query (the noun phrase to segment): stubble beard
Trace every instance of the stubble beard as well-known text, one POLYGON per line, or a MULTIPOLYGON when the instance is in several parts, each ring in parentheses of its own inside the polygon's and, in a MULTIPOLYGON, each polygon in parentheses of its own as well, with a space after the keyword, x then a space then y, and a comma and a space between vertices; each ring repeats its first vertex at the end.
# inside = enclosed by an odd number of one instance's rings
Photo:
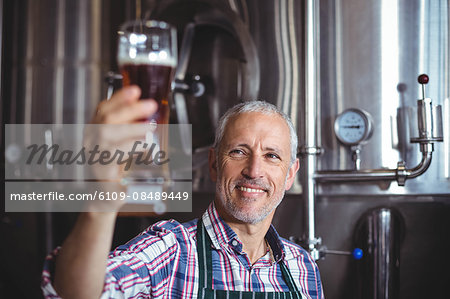
MULTIPOLYGON (((226 212, 237 220, 250 224, 255 224, 260 222, 264 220, 270 214, 276 209, 281 202, 284 196, 285 192, 285 186, 283 186, 283 190, 279 197, 273 199, 274 201, 267 205, 264 205, 255 212, 249 212, 243 211, 237 206, 236 201, 234 201, 226 195, 226 193, 221 183, 220 177, 216 185, 216 195, 221 205, 226 211, 226 212)), ((248 201, 256 201, 259 199, 241 197, 241 198, 235 200, 248 201)), ((230 190, 230 194, 231 194, 233 190, 230 190)), ((286 177, 285 184, 286 184, 287 179, 286 177)), ((232 187, 235 188, 236 184, 232 187)))

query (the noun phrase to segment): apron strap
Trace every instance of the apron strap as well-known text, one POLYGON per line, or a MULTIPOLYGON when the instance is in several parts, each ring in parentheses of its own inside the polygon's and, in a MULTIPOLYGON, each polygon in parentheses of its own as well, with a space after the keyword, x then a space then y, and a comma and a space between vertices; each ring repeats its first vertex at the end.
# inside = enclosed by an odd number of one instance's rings
POLYGON ((208 236, 205 228, 200 217, 197 223, 197 250, 199 270, 199 290, 200 290, 206 287, 212 289, 212 260, 211 243, 208 236))
POLYGON ((283 277, 283 278, 288 286, 290 291, 293 292, 299 292, 298 288, 289 270, 283 261, 280 261, 279 264, 280 265, 283 277))

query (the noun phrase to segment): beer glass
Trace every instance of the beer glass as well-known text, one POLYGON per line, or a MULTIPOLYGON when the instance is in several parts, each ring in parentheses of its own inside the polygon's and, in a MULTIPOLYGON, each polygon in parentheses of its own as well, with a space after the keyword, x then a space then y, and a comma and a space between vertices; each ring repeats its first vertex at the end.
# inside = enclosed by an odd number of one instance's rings
MULTIPOLYGON (((123 85, 138 85, 141 90, 141 99, 154 99, 158 104, 157 112, 145 120, 150 126, 144 123, 140 125, 150 128, 145 137, 145 144, 149 146, 142 149, 146 157, 148 153, 153 154, 157 152, 163 152, 168 153, 168 147, 169 99, 172 79, 177 62, 177 40, 176 29, 166 22, 153 20, 133 20, 123 24, 118 33, 118 63, 123 79, 123 85)), ((127 186, 128 194, 158 194, 170 188, 170 171, 168 163, 160 165, 153 160, 148 163, 139 164, 136 162, 124 176, 122 180, 127 186)), ((153 204, 155 212, 164 210, 151 202, 138 201, 143 204, 153 204)))
POLYGON ((135 84, 141 88, 141 99, 154 99, 158 104, 158 110, 148 121, 160 124, 167 124, 169 120, 169 109, 168 96, 170 91, 172 79, 177 62, 177 40, 176 29, 168 23, 162 21, 148 20, 135 20, 124 23, 121 27, 119 32, 118 51, 118 64, 123 77, 123 86, 135 84))

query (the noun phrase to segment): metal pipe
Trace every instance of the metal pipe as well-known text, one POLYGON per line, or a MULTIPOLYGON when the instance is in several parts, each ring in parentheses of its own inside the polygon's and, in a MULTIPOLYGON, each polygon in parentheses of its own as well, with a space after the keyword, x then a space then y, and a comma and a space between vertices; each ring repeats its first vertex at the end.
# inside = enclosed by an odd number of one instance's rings
POLYGON ((306 41, 305 68, 306 68, 305 81, 306 96, 305 103, 305 140, 306 144, 302 147, 301 152, 303 159, 304 174, 303 179, 303 194, 305 195, 306 221, 306 238, 309 250, 314 259, 319 259, 319 252, 316 246, 320 244, 321 240, 315 236, 315 194, 316 182, 314 178, 314 174, 316 170, 316 165, 317 155, 320 151, 317 145, 318 135, 318 111, 317 107, 320 107, 320 97, 318 93, 319 72, 318 60, 319 62, 319 28, 318 15, 319 1, 309 0, 306 3, 306 41))
POLYGON ((432 160, 433 144, 431 143, 427 144, 421 144, 422 158, 420 163, 415 167, 406 171, 406 174, 407 178, 415 178, 419 176, 425 172, 429 167, 431 163, 432 160))
POLYGON ((362 181, 368 181, 391 180, 396 180, 396 169, 377 169, 371 170, 363 170, 359 171, 349 170, 320 171, 315 172, 314 178, 319 182, 339 182, 362 181))
POLYGON ((413 168, 409 169, 405 168, 404 162, 399 162, 397 169, 380 169, 358 170, 360 171, 350 170, 322 171, 317 171, 314 175, 314 179, 318 182, 344 182, 367 181, 396 180, 401 187, 407 179, 418 177, 426 171, 430 165, 432 160, 433 143, 422 143, 421 145, 422 158, 419 164, 413 168))

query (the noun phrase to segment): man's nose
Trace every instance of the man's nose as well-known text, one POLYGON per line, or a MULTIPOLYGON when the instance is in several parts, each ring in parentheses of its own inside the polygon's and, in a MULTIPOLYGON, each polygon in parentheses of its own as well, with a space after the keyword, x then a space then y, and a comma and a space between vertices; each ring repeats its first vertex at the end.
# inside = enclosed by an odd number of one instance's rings
POLYGON ((263 162, 262 158, 254 155, 253 155, 248 158, 248 159, 245 166, 242 171, 242 175, 243 175, 248 178, 253 178, 251 179, 262 177, 263 171, 263 162))

